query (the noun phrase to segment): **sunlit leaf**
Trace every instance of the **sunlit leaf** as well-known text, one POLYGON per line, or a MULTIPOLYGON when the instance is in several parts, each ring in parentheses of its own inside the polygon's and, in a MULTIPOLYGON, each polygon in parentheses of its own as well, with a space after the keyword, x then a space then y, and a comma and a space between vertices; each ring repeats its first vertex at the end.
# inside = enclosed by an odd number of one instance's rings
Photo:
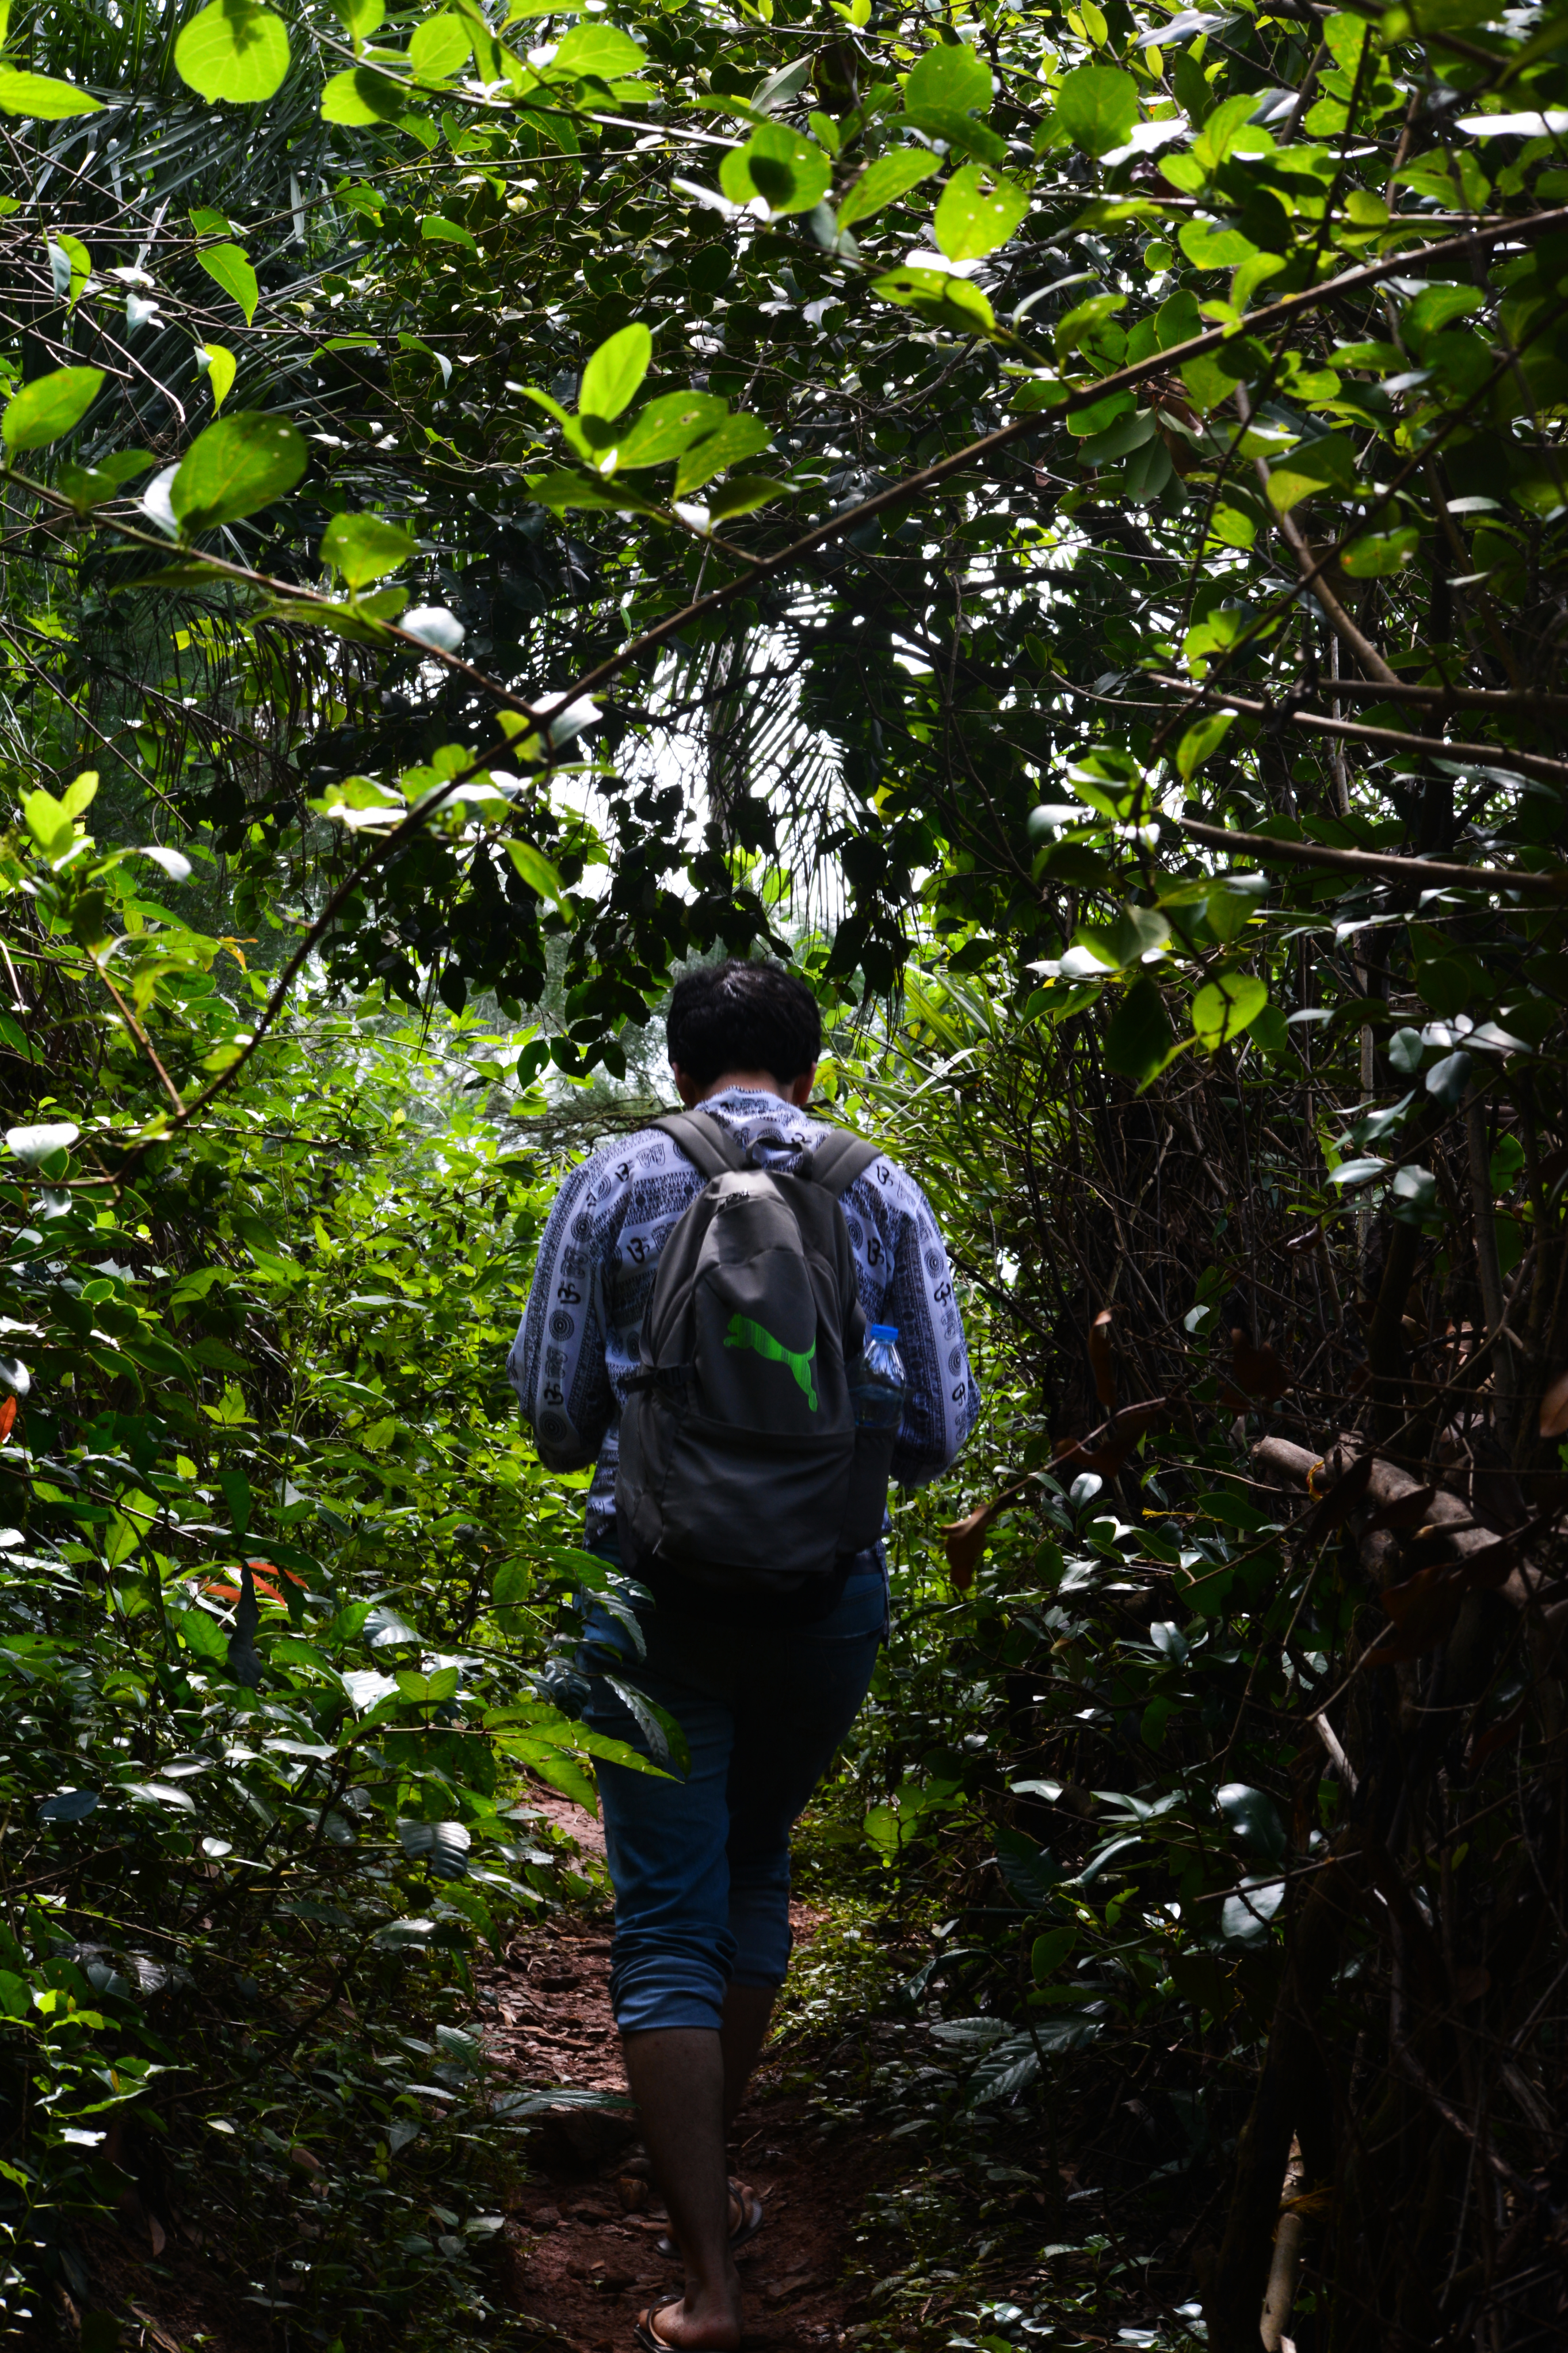
POLYGON ((652 342, 648 327, 636 322, 614 334, 592 353, 584 370, 579 395, 580 413, 609 420, 616 418, 636 396, 651 362, 652 342))
POLYGON ((1268 984, 1255 976, 1238 972, 1223 973, 1199 989, 1193 1000, 1192 1014, 1194 1029, 1204 1048, 1212 1052, 1244 1033, 1268 1002, 1268 984))
POLYGON ((982 259, 1005 244, 1026 215, 1029 203, 1028 190, 1017 183, 983 172, 979 166, 971 164, 954 173, 945 186, 935 212, 934 231, 939 249, 951 259, 960 261, 982 259))
POLYGON ((0 112, 39 120, 63 120, 101 110, 102 101, 67 80, 6 67, 0 67, 0 112))
POLYGON ((273 96, 286 77, 290 60, 288 29, 281 16, 252 0, 213 0, 183 28, 174 45, 174 65, 181 78, 201 96, 210 100, 256 105, 273 96))
POLYGON ((202 268, 243 311, 247 326, 253 320, 259 295, 258 277, 243 248, 237 244, 226 243, 199 248, 196 258, 202 268))
POLYGON ((319 553, 322 561, 338 568, 350 589, 358 589, 393 571, 417 552, 417 542, 400 525, 371 514, 352 514, 344 511, 333 516, 321 538, 319 553))
POLYGON ((192 445, 169 487, 170 506, 187 537, 256 512, 292 489, 305 470, 309 452, 301 437, 289 420, 259 411, 241 411, 211 426, 192 445))
POLYGON ((22 451, 44 447, 62 438, 79 423, 99 394, 105 380, 105 371, 89 366, 72 366, 58 370, 27 385, 9 401, 0 419, 0 436, 7 447, 22 451))
POLYGON ((742 148, 727 153, 721 166, 720 181, 725 195, 732 202, 742 206, 760 196, 773 214, 779 215, 810 211, 826 196, 832 180, 831 158, 819 144, 779 124, 768 124, 756 131, 742 148))
POLYGON ((1065 76, 1057 92, 1056 122, 1077 145, 1097 157, 1125 144, 1139 114, 1138 84, 1131 74, 1117 67, 1086 64, 1076 67, 1065 76))
POLYGON ((908 146, 883 154, 867 167, 837 206, 837 219, 841 229, 880 210, 899 199, 940 168, 940 159, 927 149, 908 146))

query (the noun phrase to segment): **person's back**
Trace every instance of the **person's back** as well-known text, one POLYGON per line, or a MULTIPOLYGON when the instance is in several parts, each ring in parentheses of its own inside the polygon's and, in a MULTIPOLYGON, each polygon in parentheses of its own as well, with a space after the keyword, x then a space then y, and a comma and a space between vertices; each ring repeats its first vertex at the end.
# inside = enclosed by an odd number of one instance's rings
MULTIPOLYGON (((644 1660, 621 1626, 590 1609, 580 1665, 591 1680, 587 1720, 647 1753, 636 1716, 605 1676, 633 1685, 679 1722, 692 1762, 680 1781, 603 1765, 599 1776, 616 1913, 611 1998, 649 2149, 688 2272, 685 2299, 645 2315, 637 2333, 644 2346, 731 2347, 740 2341, 733 2248, 761 2222, 760 2204, 724 2179, 724 2143, 788 1961, 788 1835, 863 1700, 886 1623, 886 1572, 879 1544, 834 1559, 831 1530, 819 1574, 770 1576, 770 1512, 760 1508, 727 1546, 729 1577, 660 1546, 636 1567, 656 1606, 638 1609, 644 1660)), ((652 1127, 592 1156, 568 1175, 551 1213, 509 1370, 547 1468, 571 1472, 595 1462, 585 1541, 617 1561, 616 1478, 622 1418, 639 1386, 652 1379, 642 1340, 663 1251, 710 1181, 669 1134, 652 1127)), ((668 1023, 671 1063, 682 1101, 720 1130, 722 1158, 787 1176, 804 1176, 838 1131, 805 1114, 820 1045, 819 1013, 804 984, 772 965, 730 963, 689 974, 673 991, 668 1023)), ((879 1155, 842 1190, 847 1303, 843 1354, 865 1324, 896 1325, 907 1387, 890 1461, 895 1481, 918 1485, 951 1461, 973 1424, 979 1404, 941 1233, 919 1185, 879 1155)))
MULTIPOLYGON (((708 1181, 668 1135, 649 1127, 595 1154, 571 1172, 560 1189, 540 1250, 526 1316, 509 1359, 509 1370, 547 1467, 563 1472, 595 1465, 584 1530, 590 1546, 614 1540, 620 1419, 640 1368, 639 1340, 664 1245, 708 1181)), ((868 1323, 896 1326, 909 1385, 906 1408, 892 1455, 891 1476, 902 1485, 921 1484, 953 1460, 979 1409, 955 1293, 937 1222, 919 1187, 892 1159, 879 1155, 841 1198, 859 1299, 868 1323)), ((702 1101, 702 1108, 760 1168, 793 1174, 836 1132, 775 1093, 733 1085, 702 1101)))

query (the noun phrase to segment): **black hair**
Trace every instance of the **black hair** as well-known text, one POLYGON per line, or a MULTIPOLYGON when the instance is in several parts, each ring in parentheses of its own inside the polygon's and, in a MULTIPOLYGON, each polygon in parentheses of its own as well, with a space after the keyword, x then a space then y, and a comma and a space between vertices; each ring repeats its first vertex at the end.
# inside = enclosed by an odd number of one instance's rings
POLYGON ((822 1033, 818 1005, 805 983, 782 966, 767 962, 730 959, 689 971, 676 983, 666 1018, 669 1060, 704 1088, 731 1071, 764 1071, 784 1086, 809 1071, 821 1056, 822 1033))

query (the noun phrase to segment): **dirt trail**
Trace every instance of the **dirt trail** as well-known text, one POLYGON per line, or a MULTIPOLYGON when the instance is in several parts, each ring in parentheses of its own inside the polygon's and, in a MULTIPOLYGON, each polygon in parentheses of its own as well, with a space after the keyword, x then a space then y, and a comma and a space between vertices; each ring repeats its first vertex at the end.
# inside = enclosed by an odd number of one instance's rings
MULTIPOLYGON (((663 2216, 638 2207, 647 2189, 623 2168, 638 2146, 631 2116, 588 2109, 547 2117, 531 2144, 530 2181, 520 2189, 507 2228, 502 2286, 509 2301, 582 2353, 627 2353, 637 2312, 679 2295, 679 2270, 656 2252, 663 2216)), ((738 2122, 732 2157, 738 2175, 754 2187, 766 2204, 764 2227, 737 2258, 747 2298, 746 2348, 838 2345, 852 2316, 844 2280, 855 2218, 871 2184, 862 2153, 825 2146, 806 2097, 783 2089, 784 2066, 763 2063, 738 2122)), ((623 2093, 626 2086, 607 1999, 608 1922, 563 1920, 524 1929, 481 1982, 495 2001, 485 2037, 497 2059, 530 2085, 559 2084, 623 2093)), ((599 1825, 562 1799, 544 1808, 589 1852, 604 1853, 599 1825)), ((810 1937, 813 1915, 795 1906, 796 1942, 810 1937)))

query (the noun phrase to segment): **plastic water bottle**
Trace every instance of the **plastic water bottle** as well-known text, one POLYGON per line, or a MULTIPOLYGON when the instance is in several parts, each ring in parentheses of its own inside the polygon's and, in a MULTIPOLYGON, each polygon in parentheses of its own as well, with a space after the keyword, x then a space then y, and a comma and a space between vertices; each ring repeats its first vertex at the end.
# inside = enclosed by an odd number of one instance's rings
POLYGON ((896 1429, 901 1420, 907 1391, 906 1370, 897 1346, 898 1327, 872 1324, 869 1328, 863 1356, 849 1368, 849 1390, 858 1428, 896 1429))

